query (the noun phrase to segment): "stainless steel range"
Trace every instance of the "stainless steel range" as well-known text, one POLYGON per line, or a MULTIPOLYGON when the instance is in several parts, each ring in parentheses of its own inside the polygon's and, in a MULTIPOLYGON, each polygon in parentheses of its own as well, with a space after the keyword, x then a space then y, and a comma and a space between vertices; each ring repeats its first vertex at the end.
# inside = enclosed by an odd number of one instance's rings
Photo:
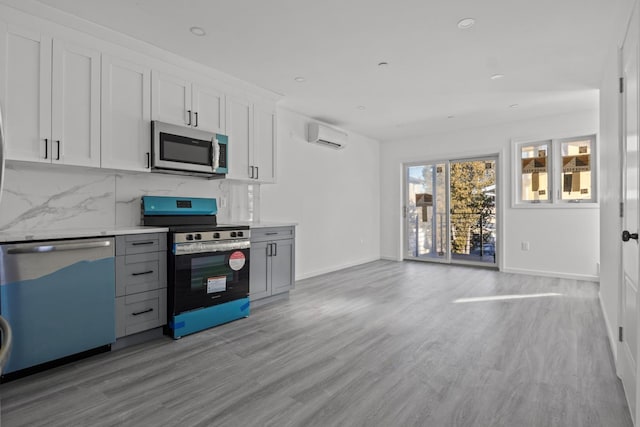
POLYGON ((249 294, 250 231, 248 226, 217 226, 217 204, 214 198, 185 198, 145 196, 142 201, 143 225, 169 226, 168 241, 168 315, 166 333, 176 339, 195 332, 248 316, 250 311, 249 294))

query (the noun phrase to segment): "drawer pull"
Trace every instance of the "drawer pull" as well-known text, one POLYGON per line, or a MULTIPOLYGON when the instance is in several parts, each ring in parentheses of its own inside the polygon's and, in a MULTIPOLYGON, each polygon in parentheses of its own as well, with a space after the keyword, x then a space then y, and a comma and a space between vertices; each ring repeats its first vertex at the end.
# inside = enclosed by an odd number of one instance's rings
POLYGON ((279 233, 277 232, 269 232, 265 233, 265 235, 276 235, 279 233))
POLYGON ((137 312, 133 312, 132 314, 133 316, 137 316, 143 314, 148 313, 153 311, 153 308, 150 308, 143 311, 137 312))
POLYGON ((130 274, 133 276, 137 276, 151 274, 155 271, 153 270, 149 270, 147 271, 135 273, 130 274))
POLYGON ((135 246, 146 245, 150 245, 156 243, 153 241, 147 241, 143 242, 133 242, 132 245, 135 246))

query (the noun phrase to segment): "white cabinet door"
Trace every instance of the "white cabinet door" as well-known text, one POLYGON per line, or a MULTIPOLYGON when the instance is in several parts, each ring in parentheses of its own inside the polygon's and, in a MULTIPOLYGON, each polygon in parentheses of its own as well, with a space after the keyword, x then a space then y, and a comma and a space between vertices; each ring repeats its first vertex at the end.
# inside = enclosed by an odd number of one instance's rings
POLYGON ((142 66, 114 57, 103 55, 102 60, 101 125, 101 167, 137 171, 150 171, 150 147, 151 141, 150 130, 151 84, 150 80, 151 72, 149 67, 142 66))
POLYGON ((55 39, 53 43, 52 123, 52 137, 53 141, 52 154, 54 163, 96 167, 100 167, 100 52, 73 44, 62 40, 55 39))
POLYGON ((50 140, 51 136, 51 65, 52 43, 51 38, 37 33, 5 25, 1 32, 0 65, 0 81, 3 86, 2 102, 7 148, 7 159, 41 162, 51 162, 50 140))
POLYGON ((214 88, 197 84, 193 84, 192 89, 192 99, 193 119, 192 126, 203 130, 215 133, 225 134, 225 94, 214 88))
POLYGON ((253 113, 254 115, 254 131, 253 150, 254 156, 253 161, 253 165, 256 169, 254 178, 263 183, 274 183, 276 179, 276 113, 275 106, 268 106, 260 104, 255 104, 253 113))
POLYGON ((227 96, 226 129, 229 137, 228 150, 228 158, 229 170, 227 176, 228 179, 248 180, 252 177, 251 172, 251 168, 253 157, 252 149, 253 129, 253 107, 250 101, 241 97, 227 96))
POLYGON ((194 119, 191 108, 191 83, 182 78, 162 73, 154 70, 152 73, 152 119, 168 123, 185 126, 186 125, 191 126, 194 119))

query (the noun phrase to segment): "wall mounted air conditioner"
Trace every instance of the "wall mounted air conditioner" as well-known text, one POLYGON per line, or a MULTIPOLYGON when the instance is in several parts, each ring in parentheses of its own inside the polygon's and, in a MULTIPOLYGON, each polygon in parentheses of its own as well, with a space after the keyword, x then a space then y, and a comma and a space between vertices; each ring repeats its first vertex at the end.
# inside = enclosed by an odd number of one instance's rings
POLYGON ((341 131, 337 130, 325 125, 313 122, 308 124, 308 142, 315 143, 336 149, 341 149, 345 147, 347 140, 347 134, 341 131))

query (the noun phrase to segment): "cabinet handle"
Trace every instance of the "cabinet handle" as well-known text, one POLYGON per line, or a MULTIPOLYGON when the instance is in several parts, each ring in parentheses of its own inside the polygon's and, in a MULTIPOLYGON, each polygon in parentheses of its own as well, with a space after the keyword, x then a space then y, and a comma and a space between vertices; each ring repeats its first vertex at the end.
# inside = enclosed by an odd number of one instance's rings
POLYGON ((196 112, 194 113, 195 117, 195 123, 194 127, 198 127, 198 112, 196 112))
POLYGON ((265 233, 265 235, 276 235, 279 233, 277 232, 269 232, 265 233))
POLYGON ((45 143, 45 152, 44 159, 48 159, 48 138, 46 138, 44 139, 45 143))
POLYGON ((255 167, 256 171, 256 174, 255 179, 259 179, 259 167, 255 167))
POLYGON ((56 160, 60 160, 60 140, 56 140, 57 146, 57 153, 56 160))
POLYGON ((253 179, 254 177, 254 171, 255 167, 254 166, 250 166, 251 171, 250 174, 250 178, 253 179))
POLYGON ((132 244, 133 246, 148 245, 153 244, 156 242, 152 241, 147 241, 143 242, 133 242, 132 244))
POLYGON ((149 169, 150 167, 150 153, 148 152, 146 152, 146 161, 147 159, 146 164, 147 164, 146 168, 149 169))
POLYGON ((268 244, 267 244, 266 248, 267 252, 267 256, 272 256, 272 244, 270 243, 268 244))
POLYGON ((277 256, 277 243, 273 243, 273 246, 274 248, 272 256, 277 256))
POLYGON ((192 110, 187 110, 188 114, 188 124, 186 125, 191 126, 192 124, 192 110))
POLYGON ((153 308, 151 308, 138 312, 133 312, 132 314, 133 316, 137 316, 143 314, 148 313, 153 311, 153 308))
POLYGON ((130 274, 133 276, 137 276, 151 274, 155 271, 153 270, 149 270, 147 271, 135 273, 130 274))

